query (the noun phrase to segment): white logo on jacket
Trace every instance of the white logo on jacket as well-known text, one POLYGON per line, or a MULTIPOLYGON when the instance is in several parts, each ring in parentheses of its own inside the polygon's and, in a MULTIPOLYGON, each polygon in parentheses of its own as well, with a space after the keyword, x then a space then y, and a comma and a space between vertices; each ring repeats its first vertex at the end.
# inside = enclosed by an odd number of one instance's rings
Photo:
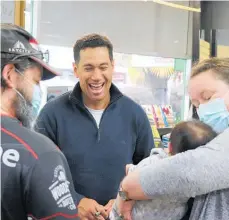
POLYGON ((54 177, 52 183, 52 184, 49 188, 50 191, 53 197, 56 202, 58 207, 67 208, 71 210, 72 210, 76 209, 69 187, 69 182, 67 179, 64 167, 60 165, 56 167, 54 171, 54 177))
POLYGON ((20 155, 18 151, 14 149, 3 149, 1 145, 0 148, 0 157, 3 164, 9 167, 16 167, 18 160, 19 162, 20 156, 20 155))

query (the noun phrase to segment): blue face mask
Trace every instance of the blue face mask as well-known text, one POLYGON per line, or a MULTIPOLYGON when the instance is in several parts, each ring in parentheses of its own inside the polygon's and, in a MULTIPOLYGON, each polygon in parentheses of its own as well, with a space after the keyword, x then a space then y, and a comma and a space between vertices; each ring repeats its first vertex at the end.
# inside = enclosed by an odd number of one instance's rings
POLYGON ((199 117, 201 121, 207 124, 213 128, 217 133, 221 133, 222 132, 227 128, 229 127, 229 112, 227 109, 224 99, 220 98, 219 98, 212 100, 207 103, 203 104, 200 104, 200 105, 197 111, 199 117))
POLYGON ((31 101, 27 101, 23 95, 16 89, 14 89, 17 94, 21 96, 20 97, 24 100, 25 104, 25 106, 27 102, 31 103, 32 107, 32 114, 34 118, 38 115, 41 104, 42 98, 42 93, 40 87, 37 85, 33 85, 33 94, 32 99, 31 101))
POLYGON ((42 98, 42 94, 40 86, 36 85, 34 85, 33 88, 33 94, 31 104, 32 104, 33 112, 34 116, 36 117, 38 115, 40 107, 41 107, 42 98))
MULTIPOLYGON (((34 118, 37 117, 37 116, 39 112, 40 106, 41 108, 42 96, 42 92, 40 86, 36 84, 34 84, 30 82, 28 83, 33 84, 33 91, 32 100, 30 101, 26 100, 24 96, 18 91, 15 89, 14 89, 25 101, 25 103, 30 102, 32 106, 32 113, 34 118)), ((17 72, 23 76, 23 72, 22 74, 17 68, 16 70, 17 72)))

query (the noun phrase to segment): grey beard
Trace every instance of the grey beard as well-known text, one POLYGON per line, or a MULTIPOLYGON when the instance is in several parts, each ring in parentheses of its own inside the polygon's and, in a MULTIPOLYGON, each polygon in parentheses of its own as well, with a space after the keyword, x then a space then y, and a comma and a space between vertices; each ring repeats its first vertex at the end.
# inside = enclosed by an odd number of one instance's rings
POLYGON ((20 92, 23 97, 21 97, 18 93, 17 96, 17 101, 15 103, 16 114, 16 118, 22 123, 22 125, 30 129, 32 129, 33 125, 33 123, 35 120, 35 118, 32 110, 32 106, 30 102, 26 100, 24 95, 20 90, 20 92))

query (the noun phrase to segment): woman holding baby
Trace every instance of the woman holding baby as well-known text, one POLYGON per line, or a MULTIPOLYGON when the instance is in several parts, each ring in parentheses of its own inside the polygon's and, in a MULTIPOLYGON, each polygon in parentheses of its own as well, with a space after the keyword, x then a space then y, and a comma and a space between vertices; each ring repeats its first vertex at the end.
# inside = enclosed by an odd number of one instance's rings
MULTIPOLYGON (((137 207, 146 207, 149 202, 158 203, 158 208, 155 204, 151 210, 155 216, 144 216, 144 220, 181 220, 187 210, 181 205, 186 203, 189 198, 194 198, 194 201, 189 220, 229 220, 229 115, 229 58, 219 59, 217 57, 202 61, 193 67, 188 89, 191 102, 196 108, 200 120, 206 124, 206 128, 193 126, 186 127, 185 130, 179 130, 181 133, 183 146, 187 146, 188 141, 194 141, 189 139, 193 135, 197 138, 199 146, 179 152, 175 155, 170 157, 162 156, 162 152, 151 152, 158 155, 150 162, 144 163, 130 172, 122 181, 115 205, 111 214, 111 219, 127 219, 140 220, 135 211, 137 207), (165 210, 164 213, 158 212, 163 206, 165 210), (203 139, 210 135, 211 139, 203 139), (166 207, 174 207, 170 209, 166 211, 166 207), (199 141, 202 137, 203 142, 199 141), (203 128, 202 130, 197 127, 203 128)), ((151 213, 147 210, 143 212, 151 213)))

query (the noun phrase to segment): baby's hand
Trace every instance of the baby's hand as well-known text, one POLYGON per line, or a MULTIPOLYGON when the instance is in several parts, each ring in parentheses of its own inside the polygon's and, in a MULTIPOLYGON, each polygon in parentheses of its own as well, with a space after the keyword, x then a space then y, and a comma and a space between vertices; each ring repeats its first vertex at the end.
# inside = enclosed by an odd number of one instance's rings
POLYGON ((131 168, 136 167, 132 164, 127 164, 126 167, 126 174, 127 176, 130 169, 131 168))
POLYGON ((131 211, 128 211, 123 214, 123 219, 126 220, 132 220, 131 211))

